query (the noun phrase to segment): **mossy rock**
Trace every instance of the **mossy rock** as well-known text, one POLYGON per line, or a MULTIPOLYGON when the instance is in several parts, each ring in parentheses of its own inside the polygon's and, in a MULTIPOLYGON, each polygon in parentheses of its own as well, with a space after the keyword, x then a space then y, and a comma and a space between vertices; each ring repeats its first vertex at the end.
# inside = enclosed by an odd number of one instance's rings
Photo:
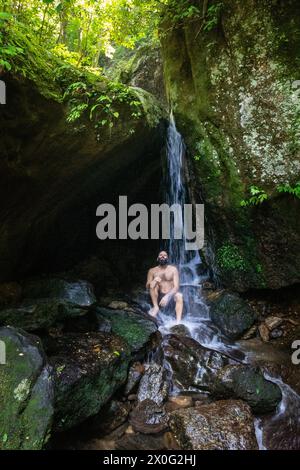
POLYGON ((125 340, 133 352, 137 352, 148 347, 156 337, 157 333, 157 325, 152 321, 147 319, 141 315, 130 311, 101 308, 97 308, 100 318, 102 317, 110 321, 113 333, 117 334, 125 340))
POLYGON ((130 358, 130 351, 126 343, 119 337, 112 334, 94 333, 90 332, 84 334, 70 333, 54 340, 51 349, 49 362, 53 366, 55 383, 55 400, 54 431, 61 431, 69 429, 79 424, 88 418, 97 414, 113 395, 119 387, 126 383, 130 358))
POLYGON ((1 403, 0 414, 0 450, 38 450, 44 447, 50 436, 50 432, 53 416, 53 390, 52 371, 45 361, 45 356, 39 338, 28 334, 23 331, 8 327, 0 328, 0 341, 4 342, 6 351, 6 363, 0 365, 0 399, 1 403))
POLYGON ((253 325, 256 320, 256 313, 239 295, 226 292, 224 292, 217 296, 211 304, 210 311, 210 315, 212 320, 229 339, 237 339, 241 337, 245 331, 246 331, 253 325))
POLYGON ((275 411, 282 398, 282 394, 278 385, 266 379, 260 369, 255 367, 251 367, 246 365, 229 365, 218 372, 217 382, 216 380, 218 392, 216 395, 220 398, 233 397, 246 401, 249 405, 255 414, 265 414, 275 411))

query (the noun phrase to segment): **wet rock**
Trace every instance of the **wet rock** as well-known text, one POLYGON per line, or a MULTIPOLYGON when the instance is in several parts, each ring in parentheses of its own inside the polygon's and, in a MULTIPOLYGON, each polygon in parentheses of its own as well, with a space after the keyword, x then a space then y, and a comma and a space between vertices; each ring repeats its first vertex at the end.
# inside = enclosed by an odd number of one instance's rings
POLYGON ((161 405, 166 399, 168 395, 169 387, 167 376, 167 372, 164 367, 159 365, 154 362, 144 365, 145 372, 141 379, 139 386, 137 397, 139 402, 141 402, 148 399, 154 402, 158 405, 161 405))
POLYGON ((82 280, 72 282, 56 278, 45 279, 30 281, 23 283, 23 294, 25 298, 35 299, 42 298, 50 298, 61 299, 80 306, 90 306, 96 302, 93 286, 89 282, 82 280))
POLYGON ((279 317, 272 316, 265 318, 265 323, 268 329, 271 331, 283 324, 283 319, 279 317))
POLYGON ((178 324, 180 325, 176 325, 170 328, 170 333, 171 333, 178 336, 191 336, 190 330, 184 325, 182 324, 178 324))
POLYGON ((252 414, 249 406, 241 401, 237 400, 221 400, 214 403, 203 405, 200 407, 177 410, 170 414, 170 419, 169 424, 178 442, 181 449, 188 450, 250 450, 257 449, 257 444, 255 434, 252 414))
POLYGON ((136 408, 131 412, 130 416, 129 421, 135 431, 144 434, 154 434, 159 433, 168 428, 168 417, 164 407, 156 404, 155 402, 149 399, 146 399, 138 404, 136 408))
POLYGON ((166 335, 163 340, 162 345, 165 358, 170 365, 172 370, 172 379, 175 385, 182 390, 187 390, 191 387, 196 387, 202 390, 211 390, 214 383, 217 371, 223 367, 228 363, 228 359, 220 353, 205 348, 192 338, 186 337, 180 337, 173 335, 166 335))
POLYGON ((269 335, 270 333, 268 328, 264 323, 260 325, 259 326, 258 328, 261 339, 265 342, 268 342, 270 338, 269 335))
POLYGON ((227 337, 234 340, 240 338, 254 323, 256 319, 256 315, 254 311, 242 298, 237 295, 226 292, 223 292, 211 303, 210 314, 212 320, 227 337))
POLYGON ((144 373, 144 367, 140 362, 137 362, 133 363, 129 370, 127 383, 126 384, 124 392, 125 396, 133 393, 133 391, 137 389, 139 383, 143 373, 144 373))
POLYGON ((280 388, 275 384, 265 379, 263 374, 259 368, 245 365, 228 365, 217 373, 216 388, 213 395, 223 398, 234 398, 241 399, 248 403, 255 414, 262 414, 274 411, 282 398, 282 394, 280 388))
POLYGON ((133 352, 137 352, 142 349, 146 350, 153 347, 158 341, 160 334, 155 323, 141 315, 140 314, 123 310, 116 310, 97 307, 96 311, 99 313, 102 318, 109 320, 113 333, 118 335, 125 340, 133 352))
POLYGON ((55 372, 55 431, 66 430, 82 422, 86 419, 97 414, 100 410, 109 400, 118 388, 126 382, 130 356, 130 351, 126 343, 120 338, 114 335, 105 335, 101 333, 90 332, 83 334, 70 333, 54 340, 48 353, 55 372))
POLYGON ((8 327, 0 328, 0 340, 4 342, 6 347, 6 364, 0 365, 0 400, 1 404, 0 413, 0 449, 29 450, 35 450, 43 448, 49 438, 53 416, 53 390, 52 371, 46 361, 40 339, 23 331, 8 327))

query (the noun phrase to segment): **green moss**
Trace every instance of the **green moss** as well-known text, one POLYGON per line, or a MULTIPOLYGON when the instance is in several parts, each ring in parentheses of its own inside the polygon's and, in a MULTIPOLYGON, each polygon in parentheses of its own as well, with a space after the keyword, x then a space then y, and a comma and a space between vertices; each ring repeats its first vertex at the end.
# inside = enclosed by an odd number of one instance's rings
POLYGON ((0 366, 0 402, 6 404, 0 408, 0 449, 41 449, 47 440, 53 413, 51 399, 48 393, 51 387, 47 380, 47 374, 42 373, 43 360, 38 348, 38 344, 29 337, 22 336, 22 330, 17 334, 15 329, 1 328, 0 336, 6 345, 6 354, 7 360, 6 364, 0 366))
POLYGON ((226 244, 217 250, 216 259, 217 257, 217 262, 220 267, 225 270, 236 270, 245 271, 247 267, 247 263, 241 255, 239 248, 237 246, 230 244, 226 244))

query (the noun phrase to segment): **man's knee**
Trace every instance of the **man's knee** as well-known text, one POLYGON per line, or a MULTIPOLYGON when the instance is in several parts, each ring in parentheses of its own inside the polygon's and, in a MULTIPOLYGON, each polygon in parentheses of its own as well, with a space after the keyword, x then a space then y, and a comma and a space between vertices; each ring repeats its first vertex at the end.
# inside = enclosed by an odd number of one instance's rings
POLYGON ((183 297, 182 293, 176 293, 174 297, 176 302, 181 303, 183 302, 183 297))

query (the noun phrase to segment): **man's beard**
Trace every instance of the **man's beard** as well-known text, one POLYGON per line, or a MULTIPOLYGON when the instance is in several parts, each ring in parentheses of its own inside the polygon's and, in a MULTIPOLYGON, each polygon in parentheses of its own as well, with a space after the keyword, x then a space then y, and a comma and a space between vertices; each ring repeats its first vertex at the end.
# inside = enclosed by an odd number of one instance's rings
POLYGON ((158 264, 162 266, 165 265, 169 264, 168 263, 168 259, 158 259, 158 264))

